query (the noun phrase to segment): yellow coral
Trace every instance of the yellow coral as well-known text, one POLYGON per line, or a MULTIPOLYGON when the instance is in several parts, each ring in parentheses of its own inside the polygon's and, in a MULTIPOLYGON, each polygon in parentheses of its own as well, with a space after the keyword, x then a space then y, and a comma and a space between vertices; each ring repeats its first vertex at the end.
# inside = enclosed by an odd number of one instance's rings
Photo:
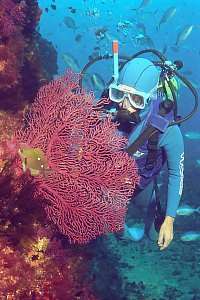
POLYGON ((7 63, 5 60, 1 60, 0 63, 0 72, 3 72, 7 63))
POLYGON ((0 173, 3 171, 6 161, 0 158, 0 173))
POLYGON ((30 244, 30 239, 28 244, 32 247, 31 248, 31 249, 27 254, 25 258, 26 261, 33 267, 35 267, 40 265, 44 263, 47 258, 46 256, 45 258, 45 252, 48 246, 49 241, 50 240, 45 237, 41 238, 39 238, 36 242, 32 242, 31 245, 30 244))
POLYGON ((36 244, 34 244, 34 248, 35 248, 39 251, 46 251, 47 247, 48 247, 49 239, 48 240, 45 236, 44 238, 39 238, 36 244))
POLYGON ((29 251, 25 259, 27 263, 28 263, 33 267, 38 267, 39 265, 44 263, 45 261, 44 253, 42 252, 40 252, 32 250, 30 251, 29 251))

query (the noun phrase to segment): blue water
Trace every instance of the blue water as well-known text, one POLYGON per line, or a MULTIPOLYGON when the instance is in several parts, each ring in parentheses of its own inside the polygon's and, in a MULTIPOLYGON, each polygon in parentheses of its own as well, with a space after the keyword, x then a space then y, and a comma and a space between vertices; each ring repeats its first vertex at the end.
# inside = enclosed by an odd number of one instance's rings
MULTIPOLYGON (((120 54, 131 55, 145 47, 135 47, 129 38, 123 36, 121 32, 117 32, 117 23, 127 20, 133 23, 144 23, 147 30, 147 34, 152 38, 156 49, 162 50, 165 45, 168 45, 167 56, 169 60, 181 59, 184 63, 184 71, 192 70, 192 74, 188 78, 198 85, 199 80, 200 48, 196 41, 198 40, 200 31, 199 16, 200 18, 199 5, 197 1, 165 1, 164 5, 160 5, 158 1, 149 1, 149 4, 145 6, 143 10, 137 14, 131 9, 139 6, 140 1, 132 1, 131 5, 129 1, 118 1, 109 0, 105 1, 56 1, 56 10, 49 9, 48 13, 44 11, 39 26, 39 30, 43 36, 52 42, 57 51, 58 59, 58 74, 61 75, 66 69, 66 65, 61 57, 65 53, 70 53, 78 60, 81 69, 88 61, 88 56, 92 54, 94 48, 97 44, 97 40, 94 33, 98 29, 105 26, 108 30, 109 34, 126 43, 120 46, 120 54), (170 47, 175 44, 177 35, 185 25, 194 25, 194 29, 188 39, 182 43, 178 52, 174 52, 170 47), (170 19, 167 23, 162 25, 158 32, 156 28, 164 11, 171 6, 177 6, 177 11, 174 17, 170 19), (75 31, 68 28, 63 22, 64 16, 69 16, 73 18, 77 27, 75 31), (86 11, 96 9, 98 10, 100 16, 86 16, 86 11), (82 34, 81 42, 77 43, 74 39, 77 34, 82 34), (70 13, 68 7, 72 6, 77 9, 76 13, 70 13)), ((111 53, 111 41, 107 41, 102 44, 102 54, 111 53)), ((40 7, 43 9, 50 6, 51 1, 39 1, 40 7)), ((129 29, 129 36, 137 35, 137 31, 134 25, 131 31, 129 29)), ((184 99, 188 98, 187 91, 183 87, 184 95, 184 99)), ((101 72, 102 66, 102 62, 98 67, 97 71, 101 72)), ((110 68, 110 74, 105 74, 109 77, 113 75, 110 68)), ((187 99, 183 106, 190 104, 187 99)))
MULTIPOLYGON (((66 70, 67 66, 62 57, 66 53, 73 55, 79 63, 80 69, 88 62, 88 58, 92 53, 94 47, 98 45, 95 33, 97 29, 104 27, 108 28, 108 33, 126 44, 120 44, 119 52, 123 55, 131 55, 140 50, 144 49, 146 46, 135 46, 129 37, 123 36, 122 32, 117 32, 117 23, 127 20, 133 23, 144 23, 147 33, 151 38, 155 44, 155 48, 161 51, 166 44, 168 46, 166 56, 171 61, 179 59, 183 61, 184 65, 183 72, 189 70, 192 74, 186 77, 197 87, 199 93, 200 69, 200 47, 198 41, 200 34, 200 4, 196 0, 186 1, 166 1, 161 5, 158 0, 151 1, 141 10, 137 14, 131 9, 136 8, 140 5, 141 1, 121 1, 117 0, 95 1, 61 1, 53 2, 49 1, 39 1, 40 7, 44 10, 41 19, 39 26, 39 30, 43 37, 52 42, 57 52, 58 75, 62 75, 66 70), (176 39, 178 34, 185 25, 194 25, 193 31, 187 39, 181 43, 178 52, 175 52, 170 48, 175 45, 176 39), (168 22, 162 25, 158 32, 156 28, 164 11, 174 5, 177 9, 175 16, 171 18, 168 22), (64 16, 71 16, 76 23, 77 29, 75 30, 68 28, 63 22, 64 16), (99 12, 99 16, 87 16, 86 11, 95 9, 99 12), (50 6, 51 2, 56 5, 56 10, 49 8, 48 14, 44 9, 50 6), (82 38, 80 42, 75 41, 76 34, 81 34, 82 38), (76 13, 71 13, 68 7, 72 6, 77 9, 76 13)), ((193 167, 194 169, 194 178, 199 176, 200 170, 194 162, 199 159, 200 147, 195 141, 185 140, 186 152, 186 185, 192 185, 187 180, 187 169, 193 167)), ((188 90, 183 85, 180 90, 179 107, 179 113, 184 116, 193 108, 193 98, 188 90)), ((112 77, 112 62, 103 61, 96 64, 91 70, 100 74, 106 82, 112 77)), ((199 117, 199 109, 192 119, 182 125, 182 132, 200 130, 199 117)), ((102 54, 112 53, 112 41, 105 40, 101 44, 102 54)), ((134 27, 128 32, 128 36, 135 36, 138 32, 136 26, 132 26, 134 27)))

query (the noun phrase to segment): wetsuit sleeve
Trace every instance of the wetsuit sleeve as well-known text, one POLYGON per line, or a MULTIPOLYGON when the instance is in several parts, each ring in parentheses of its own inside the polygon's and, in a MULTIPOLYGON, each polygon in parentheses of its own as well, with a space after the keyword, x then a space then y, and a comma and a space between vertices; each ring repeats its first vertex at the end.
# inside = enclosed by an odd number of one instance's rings
POLYGON ((183 181, 184 173, 183 175, 184 167, 184 148, 183 137, 181 132, 178 126, 175 125, 168 128, 164 134, 160 141, 160 146, 164 147, 167 159, 168 171, 168 187, 167 204, 166 215, 168 216, 175 217, 177 208, 178 208, 182 193, 183 187, 183 181))

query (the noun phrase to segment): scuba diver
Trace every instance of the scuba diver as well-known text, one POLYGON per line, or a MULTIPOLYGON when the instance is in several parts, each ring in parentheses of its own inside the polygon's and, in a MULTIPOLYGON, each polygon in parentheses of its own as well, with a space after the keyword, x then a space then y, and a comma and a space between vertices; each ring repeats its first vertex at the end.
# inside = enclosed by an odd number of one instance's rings
MULTIPOLYGON (((111 115, 114 122, 117 122, 119 131, 124 135, 128 137, 128 143, 126 151, 135 159, 140 177, 140 181, 134 192, 132 200, 149 186, 153 186, 147 209, 146 216, 144 222, 144 233, 152 240, 156 240, 161 250, 167 248, 173 239, 174 233, 173 227, 177 209, 181 198, 183 188, 184 152, 184 148, 183 137, 179 127, 180 123, 191 117, 197 109, 198 99, 197 92, 193 87, 178 71, 183 65, 181 61, 169 62, 161 53, 156 50, 151 49, 141 51, 130 58, 121 58, 126 61, 119 64, 118 47, 117 41, 113 41, 114 75, 108 84, 108 88, 104 91, 101 98, 105 97, 109 98, 109 104, 104 107, 106 113, 111 115), (177 115, 177 105, 176 100, 179 87, 175 75, 188 86, 195 98, 195 105, 193 111, 184 118, 177 115), (161 206, 158 187, 156 179, 165 164, 167 161, 168 175, 168 183, 167 204, 164 212, 161 206), (137 57, 142 54, 149 52, 153 53, 159 57, 161 61, 153 62, 149 59, 137 57)), ((132 231, 125 223, 125 231, 132 231)), ((84 73, 89 64, 81 71, 84 73)))
MULTIPOLYGON (((167 247, 173 239, 173 223, 180 200, 183 186, 183 172, 184 150, 183 138, 180 129, 178 125, 167 127, 168 122, 158 118, 159 105, 163 102, 164 95, 159 91, 159 87, 161 72, 152 62, 144 58, 135 58, 127 63, 121 70, 117 83, 112 83, 109 87, 109 98, 112 102, 111 106, 106 109, 113 111, 115 106, 116 114, 114 120, 119 122, 119 129, 127 134, 129 141, 128 146, 135 142, 144 130, 149 122, 153 122, 155 126, 159 127, 161 134, 156 133, 151 135, 132 155, 136 161, 140 178, 140 182, 133 195, 132 199, 148 186, 160 172, 166 160, 168 167, 168 190, 167 209, 159 233, 158 244, 161 250, 167 247)), ((151 238, 158 236, 153 233, 151 224, 155 215, 156 203, 156 194, 154 188, 147 208, 147 214, 145 224, 145 231, 148 236, 151 227, 151 238)), ((165 116, 167 121, 172 120, 174 112, 170 111, 165 116)))

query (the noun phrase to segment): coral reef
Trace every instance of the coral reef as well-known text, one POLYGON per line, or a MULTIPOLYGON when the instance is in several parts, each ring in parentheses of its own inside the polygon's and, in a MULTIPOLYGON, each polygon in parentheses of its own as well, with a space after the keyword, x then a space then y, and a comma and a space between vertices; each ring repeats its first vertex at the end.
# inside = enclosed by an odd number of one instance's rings
POLYGON ((62 242, 65 238, 59 237, 57 229, 64 224, 70 241, 83 243, 101 234, 106 232, 119 230, 123 225, 128 199, 138 179, 134 162, 122 151, 127 140, 116 134, 115 125, 100 112, 100 107, 108 100, 104 99, 96 106, 92 105, 93 95, 80 90, 78 83, 80 77, 70 72, 64 77, 56 80, 41 88, 30 111, 25 107, 24 111, 16 113, 1 112, 0 130, 1 134, 0 151, 0 209, 1 213, 0 224, 0 270, 1 274, 0 297, 7 295, 9 299, 19 300, 24 299, 55 299, 61 300, 82 299, 93 300, 97 299, 91 289, 94 279, 88 277, 91 258, 84 249, 71 248, 67 240, 64 246, 62 242), (45 210, 51 220, 51 209, 58 207, 58 215, 63 213, 63 207, 59 206, 59 199, 68 201, 64 207, 74 209, 76 213, 67 216, 68 210, 64 211, 66 218, 60 226, 56 219, 50 226, 46 217, 45 210), (35 161, 31 155, 38 154, 37 148, 41 149, 47 159, 48 165, 44 171, 35 161), (76 206, 83 209, 83 214, 77 215, 75 210, 76 206), (39 174, 32 174, 35 164, 39 174), (25 156, 19 154, 19 149, 24 150, 25 156), (81 203, 81 199, 89 199, 87 203, 81 203), (79 216, 79 224, 75 218, 79 216), (23 169, 23 162, 27 168, 23 169), (70 228, 74 230, 70 235, 70 228), (84 210, 84 204, 88 210, 84 210), (71 223, 65 224, 66 220, 71 223))
POLYGON ((0 283, 0 298, 3 300, 6 294, 7 299, 35 299, 41 300, 45 299, 62 300, 80 299, 79 295, 81 295, 82 299, 89 299, 94 300, 96 299, 92 293, 90 283, 86 278, 86 273, 88 268, 87 261, 83 253, 80 254, 76 253, 70 249, 64 249, 59 241, 53 238, 43 230, 38 229, 39 225, 34 224, 39 234, 30 237, 25 235, 17 246, 13 247, 10 239, 1 237, 0 242, 0 270, 1 276, 0 283))
POLYGON ((70 245, 68 242, 85 243, 101 234, 118 230, 122 228, 129 198, 138 179, 135 164, 122 150, 127 141, 116 134, 115 126, 98 111, 107 99, 102 100, 95 108, 92 104, 93 95, 80 90, 78 85, 79 77, 71 73, 42 87, 39 91, 29 113, 29 103, 33 102, 38 88, 51 80, 57 71, 56 60, 56 52, 50 43, 44 40, 36 30, 41 13, 36 0, 1 0, 0 6, 0 161, 0 298, 20 300, 69 300, 73 299, 98 300, 92 289, 95 278, 90 276, 90 264, 95 254, 85 245, 81 247, 70 245), (17 133, 13 139, 13 134, 18 129, 17 133), (64 234, 59 234, 58 229, 64 234), (51 65, 47 64, 50 59, 51 65))
POLYGON ((14 159, 16 150, 11 143, 7 142, 15 130, 21 126, 22 114, 15 115, 2 112, 0 125, 1 139, 0 155, 1 159, 0 180, 0 272, 0 299, 30 300, 34 299, 43 300, 60 300, 83 299, 89 299, 93 300, 97 299, 91 290, 91 284, 87 276, 89 266, 87 253, 81 249, 72 249, 66 242, 64 248, 61 242, 61 238, 56 236, 56 229, 52 226, 48 226, 45 222, 46 218, 39 201, 33 200, 34 186, 31 176, 22 172, 18 172, 14 159))
POLYGON ((22 29, 25 23, 25 11, 27 10, 27 6, 25 1, 23 0, 18 3, 16 3, 12 0, 1 0, 1 4, 0 8, 1 12, 0 25, 0 33, 2 37, 8 38, 16 33, 22 29))
POLYGON ((41 38, 36 29, 41 13, 36 0, 2 0, 0 3, 0 93, 1 97, 0 104, 0 109, 15 111, 22 108, 25 102, 32 101, 38 87, 42 85, 44 81, 48 82, 57 71, 56 56, 56 52, 51 45, 41 38), (45 63, 41 63, 42 59, 46 58, 45 49, 49 60, 51 57, 51 74, 45 63), (40 52, 40 45, 42 45, 42 48, 40 52))
POLYGON ((97 299, 93 294, 87 275, 89 269, 88 258, 82 249, 72 249, 66 242, 64 248, 56 234, 56 228, 47 226, 45 222, 46 217, 39 200, 33 201, 35 187, 31 175, 24 172, 16 157, 17 148, 12 139, 13 134, 21 125, 25 111, 28 107, 28 103, 33 101, 36 91, 41 85, 50 80, 57 71, 56 58, 56 52, 50 43, 41 38, 36 29, 41 13, 36 0, 1 0, 0 5, 0 134, 0 275, 0 299, 30 300, 34 299, 45 300, 97 299), (49 68, 45 62, 51 60, 51 65, 49 68))
POLYGON ((82 299, 93 300, 97 299, 91 290, 94 279, 88 276, 90 266, 87 251, 71 248, 68 242, 85 243, 101 234, 119 230, 123 227, 128 201, 138 180, 137 170, 134 162, 123 150, 126 144, 126 139, 116 133, 116 125, 102 113, 101 109, 108 99, 102 99, 97 105, 93 106, 93 94, 87 94, 79 88, 79 76, 69 71, 67 75, 51 82, 40 89, 30 110, 15 114, 2 112, 0 153, 1 168, 0 187, 0 209, 1 213, 0 230, 0 265, 1 279, 0 296, 7 295, 12 299, 54 299, 59 300, 82 299), (64 236, 58 236, 58 229, 69 238, 63 245, 64 236), (46 218, 46 212, 51 222, 46 218), (22 123, 22 113, 24 117, 22 123))
POLYGON ((118 231, 123 227, 128 201, 138 180, 136 167, 134 162, 123 150, 126 144, 126 139, 118 134, 116 130, 116 125, 112 123, 111 119, 103 116, 100 110, 106 99, 102 100, 97 106, 93 106, 93 95, 80 90, 79 83, 79 76, 71 72, 65 76, 53 81, 40 89, 33 105, 26 119, 26 126, 15 135, 15 142, 19 149, 27 150, 26 164, 32 175, 40 173, 41 176, 35 176, 34 180, 37 196, 48 202, 45 208, 48 218, 56 224, 61 232, 69 237, 70 242, 84 243, 104 233, 118 231), (33 164, 36 148, 42 165, 38 165, 37 160, 33 164), (28 158, 31 153, 32 157, 28 158))

